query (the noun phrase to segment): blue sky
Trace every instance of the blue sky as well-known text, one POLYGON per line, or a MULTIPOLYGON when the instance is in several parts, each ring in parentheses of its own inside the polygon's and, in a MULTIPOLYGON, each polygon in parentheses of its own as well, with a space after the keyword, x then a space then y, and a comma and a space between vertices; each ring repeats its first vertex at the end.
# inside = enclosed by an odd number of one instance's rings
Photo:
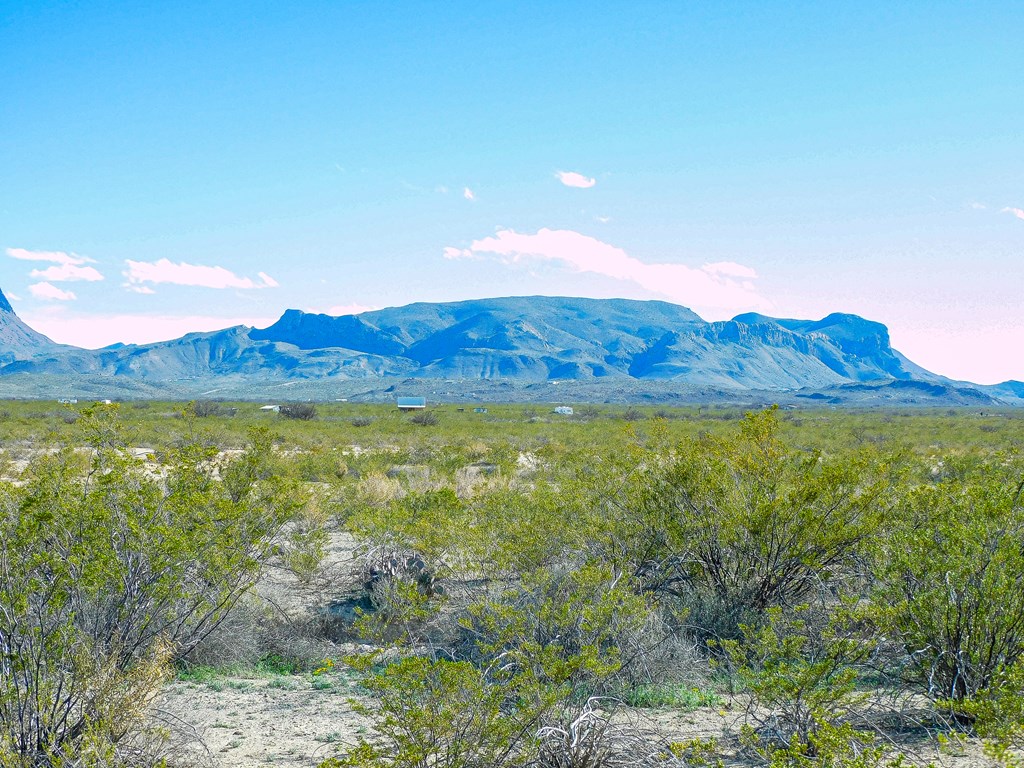
POLYGON ((413 302, 533 294, 668 299, 717 320, 753 309, 777 316, 818 318, 836 310, 860 314, 888 325, 896 348, 938 373, 985 383, 1024 377, 1024 6, 1018 2, 707 3, 245 2, 143 4, 0 2, 0 285, 22 317, 56 340, 88 346, 159 339, 241 323, 266 326, 289 307, 335 314, 413 302))

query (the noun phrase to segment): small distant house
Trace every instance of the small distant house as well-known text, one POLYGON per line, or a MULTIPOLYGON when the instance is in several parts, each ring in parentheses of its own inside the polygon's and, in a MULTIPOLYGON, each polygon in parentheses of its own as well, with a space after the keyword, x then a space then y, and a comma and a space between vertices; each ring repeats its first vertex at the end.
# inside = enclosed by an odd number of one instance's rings
POLYGON ((475 407, 473 410, 474 413, 485 414, 488 412, 487 408, 485 407, 475 407))
POLYGON ((555 414, 571 416, 574 412, 572 407, 566 406, 556 406, 553 411, 555 414))
POLYGON ((60 398, 58 401, 59 404, 69 405, 73 404, 77 404, 78 401, 77 398, 60 398))
POLYGON ((426 408, 426 397, 396 397, 397 407, 400 411, 423 410, 426 408))
POLYGON ((260 411, 265 412, 276 412, 274 413, 280 412, 280 405, 268 404, 270 405, 265 405, 260 408, 260 411))

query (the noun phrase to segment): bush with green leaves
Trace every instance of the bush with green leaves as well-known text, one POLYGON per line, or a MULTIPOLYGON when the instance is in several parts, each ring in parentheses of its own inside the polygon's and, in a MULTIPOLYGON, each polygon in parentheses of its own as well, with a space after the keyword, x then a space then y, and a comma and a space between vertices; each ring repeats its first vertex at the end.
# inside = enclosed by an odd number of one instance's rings
POLYGON ((877 644, 870 630, 845 610, 839 609, 827 620, 804 620, 811 612, 808 606, 800 606, 788 613, 777 607, 769 609, 766 622, 760 626, 742 626, 743 640, 722 640, 728 661, 752 697, 744 736, 748 745, 767 759, 778 749, 813 756, 823 738, 833 740, 843 732, 852 738, 850 749, 871 742, 869 735, 846 729, 848 714, 866 698, 856 691, 857 667, 871 657, 877 644))
MULTIPOLYGON (((326 762, 324 766, 364 766, 368 768, 391 766, 471 767, 536 765, 545 732, 549 752, 555 745, 552 740, 560 727, 578 720, 572 715, 583 692, 598 690, 621 669, 649 614, 649 605, 626 580, 594 564, 564 572, 540 571, 496 595, 485 595, 467 609, 462 621, 466 634, 462 645, 445 649, 431 647, 431 657, 412 656, 393 663, 371 675, 364 684, 378 699, 376 707, 366 711, 374 717, 376 738, 359 743, 343 758, 326 762)), ((375 657, 355 661, 367 670, 375 657)))
POLYGON ((640 459, 618 518, 623 522, 617 539, 646 590, 680 598, 690 610, 689 623, 703 636, 738 638, 740 624, 756 624, 772 606, 800 604, 854 572, 886 512, 903 462, 899 455, 885 455, 871 449, 832 455, 792 448, 781 439, 778 412, 773 409, 744 417, 737 435, 721 438, 706 436, 678 444, 666 454, 659 445, 640 459))
POLYGON ((647 629, 651 608, 648 599, 637 591, 629 579, 598 563, 590 563, 571 569, 541 569, 495 596, 486 595, 468 608, 462 624, 472 648, 470 655, 483 665, 500 660, 505 673, 513 673, 521 680, 530 679, 536 689, 561 688, 566 698, 582 691, 597 692, 627 665, 638 659, 649 650, 647 629))
POLYGON ((163 479, 136 459, 121 439, 115 408, 99 408, 82 419, 92 451, 84 466, 81 454, 68 449, 40 457, 30 466, 24 486, 0 486, 0 752, 7 766, 75 765, 76 756, 105 748, 114 755, 117 743, 140 715, 172 658, 188 651, 219 622, 253 582, 273 550, 280 530, 300 503, 296 492, 268 472, 272 441, 266 432, 254 432, 248 450, 222 470, 222 481, 214 475, 214 451, 198 442, 182 445, 167 458, 163 479))
POLYGON ((998 456, 988 460, 947 459, 939 479, 907 491, 889 523, 893 529, 878 560, 877 588, 874 595, 885 628, 901 641, 907 653, 907 670, 933 698, 961 702, 983 693, 1024 660, 1024 499, 1024 464, 1018 459, 998 456))
MULTIPOLYGON (((532 702, 516 697, 507 686, 492 684, 487 671, 466 662, 408 657, 394 662, 363 679, 361 684, 376 698, 375 707, 359 707, 361 711, 374 717, 377 738, 373 741, 363 741, 342 758, 333 758, 321 763, 320 768, 501 768, 526 765, 530 750, 529 741, 540 714, 532 702)), ((355 664, 366 669, 371 662, 364 660, 355 664)))
POLYGON ((985 753, 999 764, 1011 768, 1021 768, 1024 764, 1024 664, 1018 663, 1001 670, 985 689, 967 700, 942 702, 962 718, 970 722, 972 732, 983 739, 985 753))

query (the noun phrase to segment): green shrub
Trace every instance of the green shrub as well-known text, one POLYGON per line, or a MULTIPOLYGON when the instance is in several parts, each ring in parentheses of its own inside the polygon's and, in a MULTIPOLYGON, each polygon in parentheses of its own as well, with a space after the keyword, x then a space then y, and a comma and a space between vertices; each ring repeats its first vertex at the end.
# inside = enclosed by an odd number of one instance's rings
POLYGON ((140 716, 174 655, 185 653, 210 631, 253 583, 283 524, 294 510, 290 488, 262 474, 271 450, 269 435, 254 432, 250 449, 225 470, 223 483, 212 477, 212 450, 196 444, 182 445, 170 458, 164 483, 153 478, 120 440, 115 408, 89 412, 82 421, 95 451, 85 474, 73 452, 59 452, 34 462, 26 486, 0 488, 0 718, 0 747, 32 767, 63 761, 107 743, 112 751, 140 716))
POLYGON ((361 711, 374 717, 377 740, 362 742, 343 757, 329 759, 319 764, 321 768, 501 768, 526 765, 531 745, 531 735, 539 714, 534 708, 510 695, 508 687, 492 684, 484 671, 468 663, 412 657, 389 664, 360 683, 376 698, 375 707, 358 707, 361 711))
POLYGON ((304 584, 309 584, 313 578, 320 570, 327 553, 329 541, 329 533, 326 526, 328 517, 328 503, 320 494, 309 494, 306 502, 292 520, 285 533, 283 542, 280 548, 282 563, 304 584))
POLYGON ((891 521, 894 529, 881 556, 875 598, 885 628, 901 640, 906 650, 909 670, 933 698, 962 702, 988 689, 1024 658, 1024 538, 1023 467, 1017 462, 998 458, 987 462, 949 460, 942 480, 907 491, 891 521))
POLYGON ((736 437, 721 439, 708 436, 678 445, 667 463, 654 454, 636 483, 638 489, 625 507, 636 517, 627 523, 634 548, 634 568, 648 590, 681 597, 691 610, 689 622, 707 637, 738 638, 740 624, 756 624, 771 607, 803 602, 858 566, 869 538, 878 530, 896 477, 900 458, 864 451, 833 456, 796 450, 779 438, 780 424, 775 410, 746 416, 736 437))
POLYGON ((639 660, 648 649, 646 642, 650 604, 643 595, 639 595, 630 581, 596 562, 570 570, 542 569, 525 577, 521 584, 506 590, 495 598, 487 596, 470 606, 462 624, 473 647, 473 658, 484 665, 500 660, 502 669, 522 680, 529 679, 536 688, 560 688, 567 697, 582 691, 598 692, 629 662, 639 660))
POLYGON ((747 725, 746 742, 766 757, 776 750, 794 750, 801 754, 813 754, 817 740, 845 733, 859 742, 871 741, 865 734, 843 730, 848 714, 866 697, 856 691, 857 666, 872 654, 876 644, 873 638, 860 636, 856 630, 858 623, 840 613, 823 627, 806 622, 802 617, 810 611, 803 605, 789 616, 778 607, 768 610, 767 623, 759 627, 743 626, 743 641, 727 640, 722 643, 737 674, 752 696, 750 716, 755 725, 747 725))

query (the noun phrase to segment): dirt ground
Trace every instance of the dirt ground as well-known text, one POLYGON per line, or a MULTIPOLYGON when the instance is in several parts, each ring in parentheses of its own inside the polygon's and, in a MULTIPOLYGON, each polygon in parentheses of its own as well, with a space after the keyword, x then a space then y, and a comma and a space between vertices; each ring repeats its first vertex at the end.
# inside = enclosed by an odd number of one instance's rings
MULTIPOLYGON (((177 679, 168 685, 153 706, 154 719, 174 731, 198 768, 314 767, 322 760, 338 754, 370 732, 370 720, 353 706, 370 702, 359 687, 355 675, 340 663, 321 671, 284 674, 271 672, 217 673, 197 679, 177 679)), ((615 719, 666 740, 717 739, 725 766, 745 768, 758 764, 738 751, 736 737, 749 715, 744 697, 721 694, 721 703, 687 712, 669 708, 641 709, 621 708, 615 719)), ((351 571, 355 542, 345 534, 333 535, 321 578, 310 584, 301 584, 291 573, 272 568, 256 587, 257 601, 300 626, 330 601, 351 571)), ((978 743, 940 750, 936 739, 926 728, 912 726, 922 702, 879 701, 868 713, 879 723, 886 719, 901 722, 901 728, 884 728, 894 753, 905 752, 908 764, 946 768, 980 768, 994 764, 983 755, 978 743)), ((337 660, 360 649, 351 643, 336 644, 320 639, 301 638, 305 658, 337 660)))
MULTIPOLYGON (((263 766, 311 767, 340 752, 370 731, 370 720, 353 710, 353 702, 363 701, 355 683, 343 673, 332 673, 323 679, 300 675, 267 679, 227 677, 204 683, 178 681, 168 686, 158 704, 159 714, 181 728, 185 726, 193 737, 191 748, 205 765, 238 768, 256 768, 263 766)), ((735 698, 717 706, 685 712, 668 709, 622 709, 615 720, 630 723, 653 736, 673 741, 716 738, 725 766, 748 768, 758 763, 738 751, 736 737, 746 717, 742 699, 735 698)), ((904 732, 893 736, 893 753, 905 752, 908 764, 923 766, 931 764, 943 768, 980 768, 993 765, 976 742, 940 750, 936 740, 922 733, 904 732)))
POLYGON ((184 725, 197 738, 191 748, 206 755, 214 765, 250 768, 257 766, 312 766, 334 754, 347 743, 354 743, 360 734, 367 731, 368 721, 352 710, 353 691, 343 678, 333 675, 331 680, 310 680, 302 675, 259 680, 229 677, 206 683, 175 682, 168 687, 157 704, 157 717, 180 727, 184 725))

